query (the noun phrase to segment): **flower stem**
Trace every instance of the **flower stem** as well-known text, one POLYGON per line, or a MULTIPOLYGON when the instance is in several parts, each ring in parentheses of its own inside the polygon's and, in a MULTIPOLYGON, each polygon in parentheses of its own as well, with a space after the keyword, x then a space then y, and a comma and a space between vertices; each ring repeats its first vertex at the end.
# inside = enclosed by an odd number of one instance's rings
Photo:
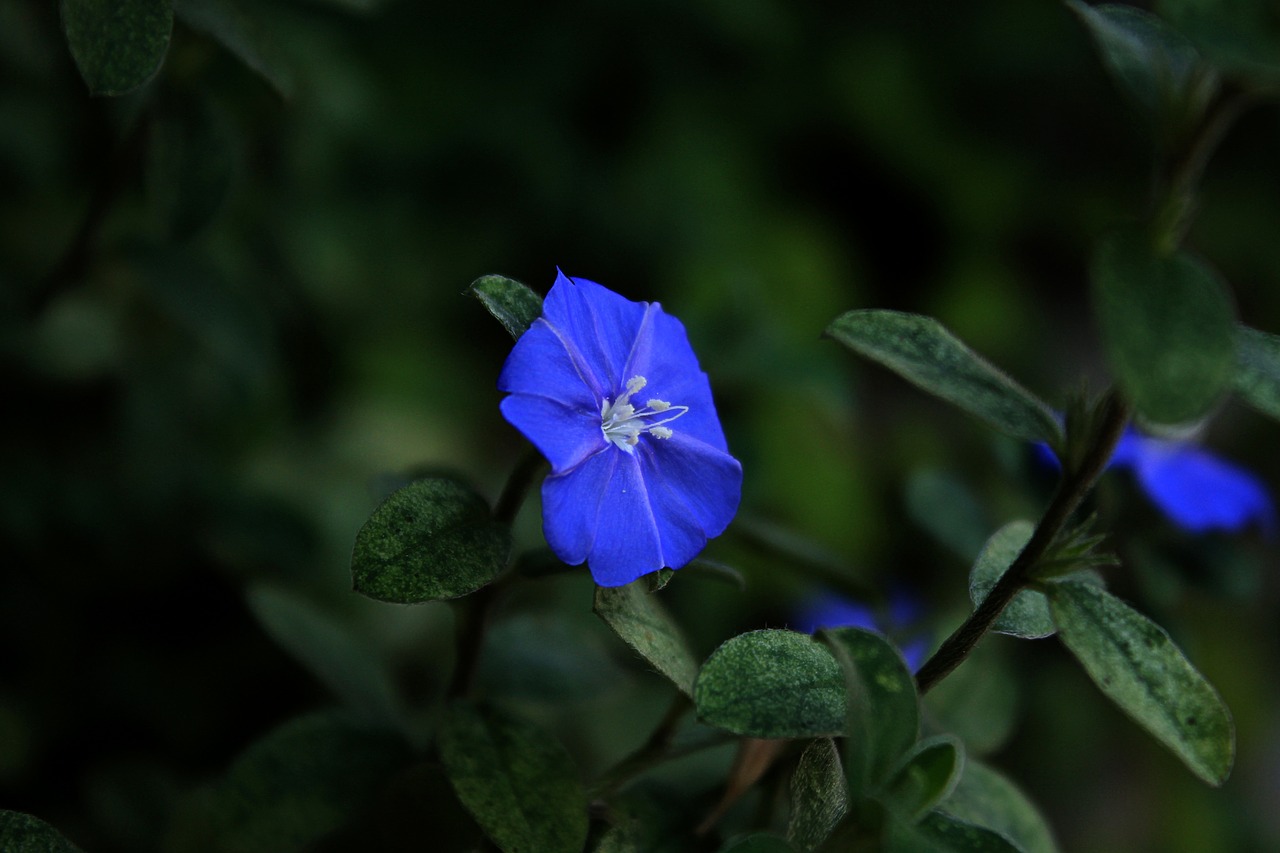
MULTIPOLYGON (((512 573, 508 574, 469 596, 452 602, 455 621, 455 649, 456 663, 447 694, 450 698, 462 697, 470 692, 482 645, 490 608, 501 590, 509 581, 512 573)), ((531 447, 517 464, 506 482, 493 511, 493 519, 508 526, 513 522, 530 488, 545 464, 542 455, 531 447)))
POLYGON ((1107 465, 1128 421, 1129 407, 1113 393, 1103 403, 1102 416, 1091 447, 1075 470, 1066 472, 1054 496, 1027 544, 990 592, 970 616, 941 646, 919 671, 916 677, 919 693, 924 694, 965 660, 1017 593, 1032 581, 1031 571, 1048 549, 1107 465))
MULTIPOLYGON (((672 746, 679 724, 692 705, 691 699, 680 692, 673 700, 664 716, 644 743, 604 773, 592 788, 591 793, 593 800, 608 797, 619 789, 631 779, 670 758, 685 754, 694 749, 672 752, 672 746)), ((696 748, 713 744, 700 744, 696 748)))
POLYGON ((543 456, 535 448, 530 447, 510 475, 498 499, 493 512, 494 519, 508 526, 513 522, 529 491, 545 463, 543 456))

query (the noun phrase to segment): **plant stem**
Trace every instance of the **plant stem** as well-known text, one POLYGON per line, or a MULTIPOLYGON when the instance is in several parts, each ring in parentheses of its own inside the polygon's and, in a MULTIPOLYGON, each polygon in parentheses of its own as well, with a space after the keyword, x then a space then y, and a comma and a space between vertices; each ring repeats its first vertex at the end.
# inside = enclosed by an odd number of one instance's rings
POLYGON ((916 677, 919 693, 924 694, 966 659, 1016 594, 1032 582, 1031 570, 1046 552, 1107 465, 1129 418, 1128 407, 1113 393, 1103 402, 1104 411, 1091 447, 1076 470, 1066 472, 1053 498, 1028 542, 1008 569, 972 614, 941 646, 919 671, 916 677))
POLYGON ((512 472, 498 499, 493 512, 494 519, 508 526, 513 522, 530 488, 545 464, 543 456, 534 448, 530 447, 512 472))
MULTIPOLYGON (((511 576, 509 571, 505 576, 465 598, 452 602, 455 621, 455 649, 456 663, 447 694, 450 698, 460 698, 470 692, 484 637, 490 608, 511 576)), ((545 464, 542 455, 531 447, 517 464, 506 482, 493 511, 493 519, 509 526, 514 520, 530 488, 545 464)))
POLYGON ((671 747, 679 724, 692 705, 691 699, 682 693, 677 693, 666 713, 645 742, 603 774, 599 781, 592 787, 592 799, 604 798, 615 792, 631 779, 648 769, 674 756, 671 747))

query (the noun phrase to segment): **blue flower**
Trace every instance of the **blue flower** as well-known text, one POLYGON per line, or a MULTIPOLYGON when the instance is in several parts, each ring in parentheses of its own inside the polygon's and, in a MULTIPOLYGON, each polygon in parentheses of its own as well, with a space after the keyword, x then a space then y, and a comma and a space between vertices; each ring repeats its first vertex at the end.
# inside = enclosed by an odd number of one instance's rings
POLYGON ((682 324, 655 303, 634 303, 591 281, 559 275, 544 303, 542 316, 519 338, 499 377, 498 388, 511 394, 501 402, 501 413, 545 455, 553 469, 542 485, 544 535, 553 552, 570 566, 587 562, 595 582, 602 586, 621 586, 662 567, 679 568, 695 557, 732 520, 740 501, 742 469, 728 452, 706 374, 701 371, 682 324))
POLYGON ((892 595, 884 608, 876 609, 828 590, 824 590, 805 599, 796 612, 796 630, 806 633, 813 633, 822 628, 858 627, 893 638, 906 638, 900 649, 911 671, 916 672, 923 663, 930 646, 930 639, 921 633, 917 627, 922 615, 919 603, 913 598, 900 592, 892 595))
MULTIPOLYGON (((1266 486, 1252 473, 1188 442, 1161 439, 1144 435, 1130 426, 1122 436, 1109 462, 1109 467, 1131 469, 1144 492, 1169 519, 1189 532, 1200 533, 1216 530, 1236 532, 1255 522, 1266 531, 1272 529, 1275 522, 1274 507, 1266 486)), ((1058 461, 1046 446, 1039 450, 1041 457, 1057 465, 1058 461)))

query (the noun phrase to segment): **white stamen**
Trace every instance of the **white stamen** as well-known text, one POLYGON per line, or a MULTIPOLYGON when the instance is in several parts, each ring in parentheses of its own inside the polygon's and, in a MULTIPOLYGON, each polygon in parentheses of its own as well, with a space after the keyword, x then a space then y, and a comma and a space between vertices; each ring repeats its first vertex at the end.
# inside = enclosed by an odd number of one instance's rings
POLYGON ((635 376, 627 382, 625 392, 621 394, 611 403, 606 399, 601 402, 601 422, 603 435, 616 446, 630 454, 639 441, 640 435, 646 432, 658 439, 670 439, 674 432, 663 425, 675 420, 689 411, 687 406, 674 406, 668 402, 656 398, 648 400, 644 408, 638 409, 630 401, 631 396, 647 386, 647 380, 642 376, 635 376), (670 412, 669 416, 657 421, 651 421, 655 416, 670 412))

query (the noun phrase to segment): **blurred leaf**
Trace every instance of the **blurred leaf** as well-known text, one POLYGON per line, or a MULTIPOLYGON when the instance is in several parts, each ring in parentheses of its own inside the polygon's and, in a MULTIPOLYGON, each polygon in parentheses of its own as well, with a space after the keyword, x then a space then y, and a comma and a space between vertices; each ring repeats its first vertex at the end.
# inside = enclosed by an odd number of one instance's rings
POLYGON ((370 722, 395 727, 401 722, 401 714, 390 677, 370 646, 331 615, 292 591, 265 583, 256 583, 247 590, 246 597, 250 608, 269 635, 350 707, 370 722))
POLYGON ((698 673, 698 665, 678 625, 654 594, 649 592, 647 579, 643 578, 624 586, 611 588, 597 587, 594 599, 594 611, 625 642, 672 682, 682 692, 692 697, 695 678, 698 673))
POLYGON ((306 847, 376 801, 394 773, 406 766, 411 756, 405 743, 397 735, 356 723, 344 714, 322 712, 294 719, 266 735, 237 758, 213 793, 210 835, 216 840, 216 849, 250 853, 285 853, 306 847))
POLYGON ((705 661, 694 685, 694 699, 698 717, 707 724, 738 734, 762 738, 814 737, 839 734, 844 727, 845 707, 843 681, 839 667, 828 651, 809 636, 785 630, 766 629, 743 633, 726 641, 705 661))
POLYGON ((802 754, 790 782, 791 810, 787 833, 788 840, 802 851, 816 850, 848 811, 848 792, 837 748, 831 738, 819 738, 810 743, 802 754))
POLYGON ((1280 7, 1272 0, 1157 0, 1156 7, 1160 14, 1198 45, 1204 53, 1224 68, 1265 85, 1273 85, 1280 81, 1280 7))
POLYGON ((924 699, 930 718, 938 729, 956 734, 965 743, 968 756, 986 754, 998 750, 1008 739, 1016 722, 1019 700, 1017 681, 1005 659, 1004 647, 997 644, 981 644, 972 654, 967 665, 958 668, 928 692, 924 699))
POLYGON ((964 762, 963 745, 951 735, 941 735, 922 740, 915 745, 885 786, 882 799, 891 809, 912 819, 917 819, 951 794, 960 777, 964 762))
POLYGON ((80 853, 80 849, 68 841, 52 827, 34 816, 18 812, 0 809, 0 849, 6 853, 80 853))
POLYGON ((1234 731, 1228 708, 1202 675, 1191 665, 1162 628, 1098 587, 1076 581, 1065 581, 1050 586, 1051 610, 1061 638, 1105 695, 1179 757, 1196 775, 1213 786, 1221 785, 1229 775, 1234 758, 1234 731))
POLYGON ((487 275, 476 279, 468 289, 507 330, 516 341, 542 315, 542 298, 524 284, 498 275, 487 275))
POLYGON ((1067 0, 1067 4, 1083 21, 1097 44, 1106 66, 1128 96, 1150 115, 1180 123, 1189 111, 1199 114, 1214 92, 1213 76, 1190 41, 1157 16, 1131 6, 1104 4, 1091 7, 1078 0, 1067 0))
POLYGON ((1160 255, 1139 235, 1121 232, 1101 241, 1092 264, 1092 296, 1109 362, 1118 383, 1142 416, 1155 423, 1172 424, 1189 422, 1206 414, 1220 397, 1231 377, 1235 358, 1233 338, 1234 310, 1228 291, 1217 275, 1200 261, 1183 252, 1160 255))
POLYGON ((1248 403, 1258 410, 1280 420, 1280 337, 1241 325, 1235 330, 1236 361, 1237 365, 1234 377, 1234 390, 1248 403))
MULTIPOLYGON (((868 785, 876 786, 886 780, 901 758, 916 743, 919 733, 919 702, 915 681, 899 650, 880 634, 859 628, 841 628, 820 630, 819 638, 848 654, 859 683, 849 691, 865 700, 865 741, 859 744, 846 743, 847 749, 861 751, 868 785)), ((849 760, 846 774, 858 771, 849 760)), ((850 732, 848 741, 858 740, 857 733, 850 732)), ((858 786, 851 780, 854 795, 858 794, 858 786)))
POLYGON ((196 233, 211 221, 220 208, 230 187, 232 176, 232 140, 222 117, 207 98, 193 97, 167 106, 158 113, 149 147, 148 188, 161 218, 163 230, 173 240, 182 241, 196 233))
POLYGON ((460 597, 476 591, 494 580, 506 565, 511 546, 510 529, 492 520, 486 501, 458 481, 437 478, 418 481, 393 493, 379 506, 358 533, 352 557, 352 573, 355 590, 371 598, 396 603, 411 603, 460 597))
POLYGON ((599 699, 626 682, 625 674, 617 665, 609 648, 612 644, 590 616, 582 611, 567 614, 559 609, 511 613, 505 612, 486 630, 476 676, 478 686, 508 698, 534 701, 559 706, 576 701, 599 699))
POLYGON ((719 849, 719 853, 796 853, 796 848, 784 838, 767 833, 754 833, 728 842, 719 849))
POLYGON ((171 37, 173 12, 171 0, 61 0, 62 23, 73 58, 91 93, 97 95, 121 95, 140 87, 151 79, 162 65, 171 37))
POLYGON ((274 45, 255 14, 259 8, 256 3, 251 6, 254 12, 245 12, 235 0, 173 0, 174 12, 185 24, 210 36, 268 82, 282 96, 287 98, 292 94, 293 86, 292 74, 285 66, 274 45))
POLYGON ((1030 441, 1044 441, 1055 447, 1061 444, 1062 430, 1050 408, 972 350, 931 317, 884 310, 856 310, 845 313, 827 327, 825 334, 866 357, 878 362, 924 390, 949 401, 1009 435, 1030 441))
MULTIPOLYGON (((982 602, 1021 552, 1033 534, 1036 525, 1024 519, 1007 523, 990 537, 974 564, 970 574, 969 591, 971 600, 976 608, 982 602)), ((992 627, 997 632, 1027 639, 1037 639, 1053 635, 1055 629, 1044 594, 1026 588, 1015 595, 992 627)))
POLYGON ((479 707, 466 702, 456 702, 445 713, 438 736, 441 758, 456 793, 491 839, 505 852, 526 851, 578 853, 585 843, 588 829, 587 799, 570 756, 556 740, 536 726, 489 707, 479 707))
POLYGON ((906 825, 895 822, 890 842, 886 848, 891 853, 1025 853, 995 830, 967 822, 935 810, 913 825, 906 825))
POLYGON ((993 829, 1012 841, 1025 853, 1056 853, 1057 847, 1051 830, 1037 808, 1015 784, 997 771, 971 758, 966 760, 964 770, 954 791, 941 805, 940 810, 951 816, 967 822, 993 829))
POLYGON ((938 469, 916 469, 909 475, 905 495, 906 508, 911 520, 966 562, 973 560, 983 547, 990 527, 980 504, 966 484, 953 473, 938 469))

